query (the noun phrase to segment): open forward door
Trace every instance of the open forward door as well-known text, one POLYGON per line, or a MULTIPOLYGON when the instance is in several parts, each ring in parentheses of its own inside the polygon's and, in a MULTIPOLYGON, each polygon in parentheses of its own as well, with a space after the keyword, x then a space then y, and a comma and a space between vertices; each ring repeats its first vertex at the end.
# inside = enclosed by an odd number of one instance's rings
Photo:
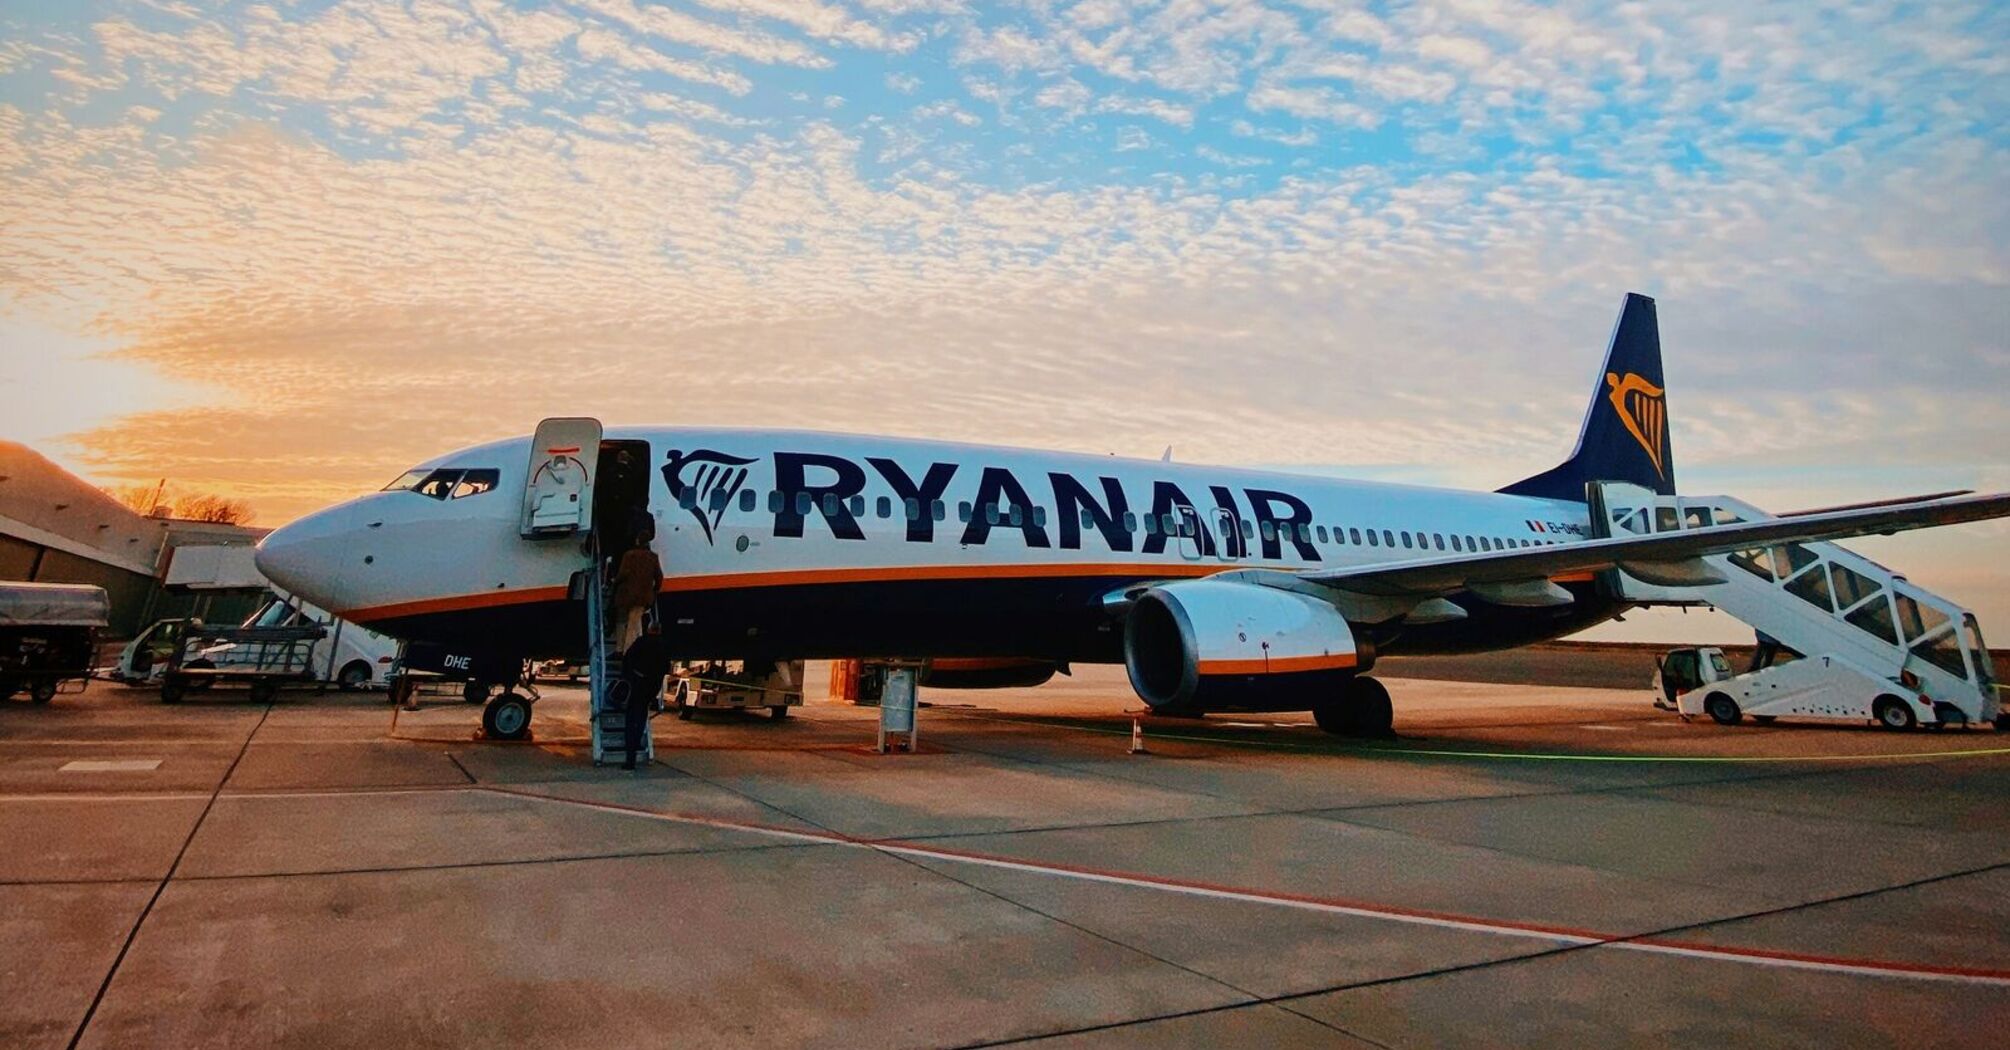
POLYGON ((554 537, 571 535, 592 528, 594 482, 603 427, 598 419, 577 417, 546 418, 538 425, 530 448, 519 530, 524 537, 554 537))

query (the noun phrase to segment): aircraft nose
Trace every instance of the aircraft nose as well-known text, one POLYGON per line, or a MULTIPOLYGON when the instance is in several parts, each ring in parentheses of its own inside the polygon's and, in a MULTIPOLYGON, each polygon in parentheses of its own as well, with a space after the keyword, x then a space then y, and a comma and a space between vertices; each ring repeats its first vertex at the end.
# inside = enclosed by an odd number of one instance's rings
POLYGON ((270 533, 258 545, 253 559, 260 572, 278 587, 326 609, 337 610, 344 608, 343 554, 351 539, 353 513, 347 504, 308 515, 270 533))

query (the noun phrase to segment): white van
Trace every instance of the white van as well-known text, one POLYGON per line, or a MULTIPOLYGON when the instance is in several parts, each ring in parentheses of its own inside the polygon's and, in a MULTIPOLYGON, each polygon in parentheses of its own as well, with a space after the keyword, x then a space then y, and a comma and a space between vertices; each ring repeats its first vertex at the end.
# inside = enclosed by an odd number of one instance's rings
MULTIPOLYGON (((322 624, 327 634, 313 644, 311 681, 330 683, 344 690, 384 688, 399 644, 394 639, 341 620, 303 600, 274 597, 254 612, 241 626, 275 627, 322 624)), ((169 655, 180 645, 192 622, 186 619, 169 619, 156 622, 133 639, 122 651, 113 676, 128 684, 139 685, 157 681, 169 655)), ((204 651, 208 659, 218 662, 228 644, 204 651)))

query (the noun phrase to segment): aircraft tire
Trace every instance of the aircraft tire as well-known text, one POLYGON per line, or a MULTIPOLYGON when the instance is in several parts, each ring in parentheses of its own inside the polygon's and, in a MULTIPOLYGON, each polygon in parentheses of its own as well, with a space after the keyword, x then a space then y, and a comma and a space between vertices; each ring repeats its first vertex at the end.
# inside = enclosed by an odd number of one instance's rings
POLYGON ((160 688, 160 699, 165 704, 174 704, 180 702, 186 692, 186 687, 184 683, 174 678, 163 678, 160 688))
POLYGON ((40 705, 50 703, 57 694, 58 684, 55 679, 42 679, 32 683, 29 688, 30 699, 35 704, 40 705))
POLYGON ((1387 689, 1375 677, 1357 676, 1350 680, 1346 688, 1346 701, 1355 735, 1383 738, 1393 737, 1393 708, 1387 689))
POLYGON ((1326 699, 1315 705, 1312 712, 1316 723, 1326 732, 1341 736, 1392 737, 1393 710, 1386 688, 1375 678, 1357 675, 1343 686, 1339 696, 1326 699))
POLYGON ((485 701, 489 698, 490 687, 488 683, 470 680, 464 685, 463 694, 464 703, 480 703, 485 701))
POLYGON ((249 699, 255 703, 265 703, 276 702, 279 691, 278 685, 272 682, 254 681, 249 688, 249 699))
POLYGON ((528 736, 531 718, 531 705, 527 699, 513 692, 504 692, 488 702, 483 714, 483 730, 488 738, 502 740, 521 740, 528 736))
POLYGON ((1721 693, 1712 693, 1705 701, 1705 710, 1713 720, 1722 725, 1735 725, 1740 723, 1744 716, 1737 703, 1728 695, 1721 693))

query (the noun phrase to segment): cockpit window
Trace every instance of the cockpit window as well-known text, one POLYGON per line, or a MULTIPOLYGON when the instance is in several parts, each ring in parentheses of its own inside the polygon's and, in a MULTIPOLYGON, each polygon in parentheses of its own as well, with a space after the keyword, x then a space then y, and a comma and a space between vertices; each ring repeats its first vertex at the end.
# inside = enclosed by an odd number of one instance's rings
POLYGON ((431 473, 431 470, 411 470, 403 474, 380 490, 386 492, 411 490, 431 473))
POLYGON ((464 472, 457 469, 441 469, 433 472, 415 486, 413 491, 437 500, 444 500, 450 497, 464 472))
POLYGON ((467 470, 453 489, 452 499, 460 499, 488 492, 496 488, 499 482, 499 471, 491 468, 467 470))

